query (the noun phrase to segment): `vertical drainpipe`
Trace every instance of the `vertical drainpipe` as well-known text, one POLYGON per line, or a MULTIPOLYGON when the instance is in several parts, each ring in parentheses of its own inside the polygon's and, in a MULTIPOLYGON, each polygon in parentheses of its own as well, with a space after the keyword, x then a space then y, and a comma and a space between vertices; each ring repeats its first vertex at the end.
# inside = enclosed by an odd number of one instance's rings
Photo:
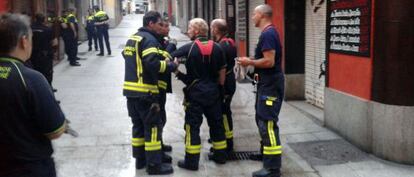
POLYGON ((170 23, 172 23, 172 0, 168 0, 168 18, 170 23))

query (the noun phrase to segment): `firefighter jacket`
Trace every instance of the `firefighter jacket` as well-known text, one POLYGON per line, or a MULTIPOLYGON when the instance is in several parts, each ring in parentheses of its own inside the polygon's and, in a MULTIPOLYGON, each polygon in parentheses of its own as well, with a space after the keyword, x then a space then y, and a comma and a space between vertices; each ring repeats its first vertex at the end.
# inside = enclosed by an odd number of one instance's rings
POLYGON ((164 58, 170 58, 169 54, 164 50, 160 42, 160 37, 144 27, 139 29, 137 33, 131 36, 127 42, 122 54, 125 60, 125 77, 123 91, 124 96, 129 97, 138 97, 152 95, 158 95, 160 90, 167 87, 165 81, 160 80, 160 74, 172 72, 176 67, 174 63, 168 61, 164 58))

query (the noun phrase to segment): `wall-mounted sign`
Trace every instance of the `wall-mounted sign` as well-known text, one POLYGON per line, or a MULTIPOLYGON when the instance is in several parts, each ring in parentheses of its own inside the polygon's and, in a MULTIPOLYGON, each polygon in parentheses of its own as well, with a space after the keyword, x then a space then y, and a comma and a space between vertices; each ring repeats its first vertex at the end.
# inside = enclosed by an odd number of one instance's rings
POLYGON ((354 55, 369 56, 370 54, 370 42, 371 20, 371 0, 329 0, 328 8, 327 37, 328 43, 327 41, 328 48, 330 52, 334 52, 350 54, 354 55))
POLYGON ((238 25, 237 23, 238 38, 241 40, 246 40, 247 34, 247 8, 246 1, 241 0, 241 1, 238 2, 238 25))

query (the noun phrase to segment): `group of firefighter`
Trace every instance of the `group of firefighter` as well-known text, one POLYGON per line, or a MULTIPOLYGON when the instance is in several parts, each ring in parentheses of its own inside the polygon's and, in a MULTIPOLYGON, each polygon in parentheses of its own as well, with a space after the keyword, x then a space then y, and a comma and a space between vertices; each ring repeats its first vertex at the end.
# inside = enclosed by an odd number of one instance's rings
POLYGON ((280 176, 281 160, 282 151, 279 137, 278 118, 284 94, 284 77, 281 67, 281 46, 278 34, 272 23, 272 8, 267 5, 260 5, 255 8, 252 19, 256 27, 262 30, 255 52, 255 57, 237 57, 237 50, 234 40, 228 37, 228 29, 225 19, 214 19, 209 26, 206 21, 200 18, 190 20, 187 33, 192 41, 176 49, 175 44, 168 37, 168 21, 163 20, 160 14, 155 11, 148 11, 143 18, 143 26, 129 38, 122 53, 125 60, 125 76, 123 88, 123 93, 127 100, 128 113, 132 120, 132 144, 135 161, 136 169, 146 169, 147 173, 151 175, 173 173, 172 158, 164 152, 172 151, 172 147, 163 143, 162 133, 167 120, 165 108, 166 100, 166 93, 171 93, 171 73, 174 73, 176 78, 183 82, 185 121, 184 127, 185 133, 185 159, 178 161, 178 167, 190 170, 198 171, 201 149, 200 128, 204 115, 210 128, 210 137, 209 141, 212 145, 208 158, 218 164, 225 164, 228 154, 233 152, 233 120, 230 106, 236 87, 235 75, 233 71, 234 66, 242 67, 253 66, 255 69, 253 77, 257 87, 255 107, 256 113, 255 118, 261 138, 261 155, 256 157, 263 161, 263 168, 253 173, 253 177, 267 177, 280 176), (185 73, 179 70, 179 64, 184 64, 186 69, 185 73), (212 40, 207 37, 210 28, 212 40))

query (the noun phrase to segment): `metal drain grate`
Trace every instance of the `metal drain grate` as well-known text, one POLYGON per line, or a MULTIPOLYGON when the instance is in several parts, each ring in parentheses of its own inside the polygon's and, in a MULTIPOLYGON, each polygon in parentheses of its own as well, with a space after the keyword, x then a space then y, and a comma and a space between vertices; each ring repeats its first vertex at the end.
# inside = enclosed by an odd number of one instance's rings
POLYGON ((246 160, 250 160, 250 155, 257 155, 260 153, 257 151, 243 151, 239 152, 233 152, 228 154, 228 156, 227 160, 229 161, 246 160))

